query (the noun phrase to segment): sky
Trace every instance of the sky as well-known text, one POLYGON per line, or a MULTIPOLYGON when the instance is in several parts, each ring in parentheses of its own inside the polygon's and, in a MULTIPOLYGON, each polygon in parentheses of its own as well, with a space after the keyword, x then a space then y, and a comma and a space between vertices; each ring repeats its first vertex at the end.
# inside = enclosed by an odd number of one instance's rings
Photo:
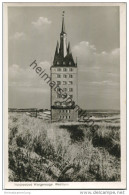
POLYGON ((106 7, 108 6, 95 7, 91 6, 75 7, 41 7, 8 7, 8 62, 9 100, 9 108, 50 108, 50 88, 47 83, 42 80, 36 73, 35 71, 30 68, 30 64, 35 60, 42 68, 46 70, 46 73, 50 74, 50 67, 53 61, 57 40, 59 41, 61 29, 62 15, 62 11, 65 11, 65 25, 67 36, 67 40, 70 41, 74 60, 77 56, 78 66, 78 104, 81 108, 90 109, 120 109, 120 45, 119 38, 120 40, 119 21, 119 7, 114 6, 106 7))

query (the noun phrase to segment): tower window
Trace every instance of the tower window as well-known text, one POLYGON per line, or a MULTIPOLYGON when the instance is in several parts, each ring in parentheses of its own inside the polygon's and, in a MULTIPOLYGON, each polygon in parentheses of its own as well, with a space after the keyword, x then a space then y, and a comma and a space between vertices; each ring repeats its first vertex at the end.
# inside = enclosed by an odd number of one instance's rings
POLYGON ((57 94, 57 98, 61 98, 61 94, 57 94))
POLYGON ((66 106, 66 102, 62 102, 62 105, 65 106, 66 106))
POLYGON ((67 74, 66 76, 64 73, 63 78, 67 78, 67 74))
POLYGON ((57 81, 57 85, 60 85, 61 83, 61 81, 57 81))
POLYGON ((57 106, 60 106, 60 102, 55 102, 56 107, 57 106))
POLYGON ((71 85, 74 83, 71 81, 69 81, 68 84, 71 85))
POLYGON ((67 90, 67 88, 63 88, 63 91, 66 92, 67 90))
POLYGON ((57 78, 61 78, 61 75, 59 74, 57 74, 57 78))
POLYGON ((72 92, 73 90, 73 88, 69 88, 69 92, 72 92))
POLYGON ((73 75, 69 75, 69 78, 73 78, 73 75))
POLYGON ((65 68, 63 68, 63 71, 67 71, 67 69, 65 68))
POLYGON ((63 81, 63 85, 66 85, 68 83, 65 81, 63 81))
POLYGON ((69 68, 69 71, 73 71, 73 69, 71 68, 69 68))

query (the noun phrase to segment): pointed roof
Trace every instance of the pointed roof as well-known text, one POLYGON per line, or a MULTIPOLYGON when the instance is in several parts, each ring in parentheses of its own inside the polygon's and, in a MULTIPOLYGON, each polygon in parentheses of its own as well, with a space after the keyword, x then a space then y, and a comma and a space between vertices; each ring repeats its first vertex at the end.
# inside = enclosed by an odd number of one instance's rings
POLYGON ((53 62, 53 66, 58 66, 59 68, 59 66, 63 67, 62 66, 68 67, 72 66, 70 67, 76 67, 77 65, 77 63, 75 63, 73 58, 71 49, 70 45, 70 41, 67 46, 67 35, 65 31, 64 16, 64 12, 63 10, 62 19, 62 27, 60 35, 60 47, 58 41, 57 42, 56 51, 55 49, 55 54, 53 62))
POLYGON ((65 30, 64 15, 65 12, 63 10, 62 17, 62 29, 61 33, 66 33, 65 30))
POLYGON ((59 52, 59 44, 57 40, 57 44, 55 52, 54 61, 55 62, 57 60, 59 52))
POLYGON ((71 52, 70 41, 68 44, 68 48, 67 49, 69 55, 71 52))

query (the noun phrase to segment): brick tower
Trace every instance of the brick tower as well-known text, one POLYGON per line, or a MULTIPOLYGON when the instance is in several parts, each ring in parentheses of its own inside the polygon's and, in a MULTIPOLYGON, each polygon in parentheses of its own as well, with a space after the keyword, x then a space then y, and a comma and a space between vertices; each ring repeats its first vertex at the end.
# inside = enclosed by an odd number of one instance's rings
POLYGON ((70 41, 67 46, 67 35, 65 30, 64 17, 64 13, 63 11, 62 20, 62 27, 60 35, 60 46, 58 42, 57 43, 53 64, 50 69, 51 75, 51 79, 53 83, 56 83, 56 89, 52 87, 51 88, 51 120, 54 121, 60 121, 64 122, 71 121, 77 121, 78 119, 78 113, 76 109, 75 108, 77 104, 77 99, 78 94, 77 89, 77 63, 75 63, 73 58, 72 55, 70 47, 70 41))

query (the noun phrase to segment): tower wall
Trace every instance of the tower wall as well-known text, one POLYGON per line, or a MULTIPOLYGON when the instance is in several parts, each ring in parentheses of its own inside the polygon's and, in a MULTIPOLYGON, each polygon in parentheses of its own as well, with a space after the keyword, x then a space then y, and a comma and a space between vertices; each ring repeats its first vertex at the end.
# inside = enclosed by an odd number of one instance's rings
POLYGON ((52 67, 51 70, 51 77, 52 81, 54 81, 56 85, 56 87, 51 88, 51 108, 52 112, 51 117, 52 117, 52 121, 77 121, 78 119, 78 112, 74 109, 70 103, 75 102, 74 105, 77 105, 77 67, 64 67, 58 66, 60 67, 52 67), (61 95, 58 94, 58 87, 61 89, 61 92, 59 92, 61 95), (58 81, 60 83, 58 86, 58 81))
POLYGON ((55 82, 57 87, 58 85, 64 92, 61 93, 68 95, 66 96, 68 97, 64 98, 59 97, 57 90, 56 91, 54 86, 51 90, 52 96, 51 105, 54 106, 56 101, 61 101, 59 102, 66 101, 66 100, 70 95, 71 97, 71 98, 75 103, 76 105, 77 103, 77 98, 78 100, 77 95, 77 67, 64 67, 58 66, 60 67, 52 67, 51 70, 51 80, 55 82), (58 84, 59 83, 61 84, 58 84))
POLYGON ((56 49, 53 64, 50 69, 51 73, 51 81, 55 85, 51 86, 51 117, 52 121, 77 121, 78 119, 78 113, 75 107, 77 105, 78 101, 77 79, 77 65, 74 61, 72 55, 70 47, 70 43, 69 43, 67 48, 67 35, 65 31, 64 19, 63 15, 62 22, 62 29, 60 35, 60 49, 58 42, 56 49))
POLYGON ((51 109, 51 116, 52 122, 65 122, 69 121, 71 122, 76 121, 74 122, 78 121, 78 111, 74 109, 51 109))

